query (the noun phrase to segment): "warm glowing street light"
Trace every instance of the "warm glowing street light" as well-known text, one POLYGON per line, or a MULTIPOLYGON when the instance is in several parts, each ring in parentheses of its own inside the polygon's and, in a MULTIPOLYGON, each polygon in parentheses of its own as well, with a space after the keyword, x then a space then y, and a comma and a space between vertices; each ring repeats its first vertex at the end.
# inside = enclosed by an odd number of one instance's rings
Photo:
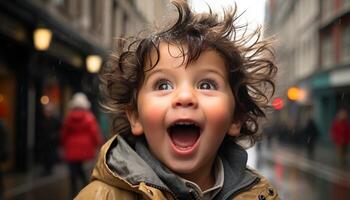
POLYGON ((45 95, 41 97, 40 100, 41 104, 46 105, 50 102, 50 100, 48 96, 45 95))
POLYGON ((102 60, 101 56, 97 55, 90 55, 86 57, 87 68, 88 72, 93 73, 98 73, 101 67, 102 61, 102 60))
POLYGON ((288 89, 287 95, 290 100, 295 101, 299 98, 298 97, 299 88, 295 87, 292 87, 288 89))
POLYGON ((52 31, 50 29, 44 28, 39 28, 35 29, 33 37, 34 41, 35 48, 38 50, 43 51, 47 50, 49 47, 51 42, 52 36, 52 31))
POLYGON ((306 91, 303 89, 296 87, 290 87, 287 92, 287 95, 290 100, 295 101, 301 101, 305 100, 306 96, 306 91))

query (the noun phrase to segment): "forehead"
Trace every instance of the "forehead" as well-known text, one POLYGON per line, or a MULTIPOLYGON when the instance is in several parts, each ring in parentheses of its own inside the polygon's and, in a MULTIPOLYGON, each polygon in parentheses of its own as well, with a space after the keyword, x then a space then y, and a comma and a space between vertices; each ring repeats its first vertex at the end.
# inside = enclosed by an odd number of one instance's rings
POLYGON ((194 65, 201 65, 205 66, 209 65, 220 66, 224 66, 226 71, 226 61, 222 55, 217 51, 210 48, 205 49, 199 54, 198 58, 189 58, 190 53, 187 44, 173 44, 161 42, 158 47, 158 52, 156 48, 152 49, 149 55, 149 59, 146 59, 145 64, 145 71, 151 70, 155 67, 160 66, 164 66, 174 68, 183 66, 188 67, 194 65))

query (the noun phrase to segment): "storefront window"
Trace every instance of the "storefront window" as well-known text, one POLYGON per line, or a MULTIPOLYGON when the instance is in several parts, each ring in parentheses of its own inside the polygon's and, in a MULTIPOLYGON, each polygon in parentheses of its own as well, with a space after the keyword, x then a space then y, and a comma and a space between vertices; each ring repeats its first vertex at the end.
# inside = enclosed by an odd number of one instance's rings
POLYGON ((350 0, 343 0, 344 2, 344 7, 349 7, 350 5, 350 0))
POLYGON ((58 80, 53 77, 55 76, 48 76, 51 78, 47 78, 44 82, 43 85, 43 89, 42 96, 40 101, 43 106, 49 104, 56 109, 53 109, 57 112, 56 115, 60 115, 61 114, 57 111, 60 111, 61 103, 61 87, 58 80))
POLYGON ((7 161, 0 166, 6 171, 11 169, 14 163, 15 156, 14 148, 15 128, 14 124, 15 124, 15 112, 14 110, 16 106, 15 103, 16 102, 15 97, 16 83, 14 75, 9 71, 7 66, 1 63, 0 64, 0 120, 5 131, 6 135, 7 143, 9 150, 10 155, 7 155, 7 161))
POLYGON ((334 7, 333 9, 333 0, 325 0, 320 2, 322 2, 322 18, 325 19, 329 18, 332 15, 334 7))
POLYGON ((322 66, 327 69, 330 68, 333 63, 333 58, 332 43, 332 39, 330 34, 326 34, 328 35, 325 35, 323 40, 322 43, 322 66))
POLYGON ((341 61, 344 63, 349 63, 350 61, 350 24, 347 24, 344 28, 342 34, 342 39, 341 37, 342 42, 341 57, 341 61))

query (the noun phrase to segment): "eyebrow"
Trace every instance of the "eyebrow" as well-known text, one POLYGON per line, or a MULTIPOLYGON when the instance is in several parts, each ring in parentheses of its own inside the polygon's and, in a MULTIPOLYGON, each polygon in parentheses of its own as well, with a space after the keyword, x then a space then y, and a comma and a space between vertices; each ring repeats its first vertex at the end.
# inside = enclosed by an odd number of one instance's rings
POLYGON ((145 73, 145 82, 147 82, 147 81, 153 74, 160 73, 164 73, 164 71, 169 71, 166 69, 153 69, 145 73))
MULTIPOLYGON (((145 81, 146 83, 149 78, 150 77, 154 74, 159 73, 165 73, 169 71, 173 71, 171 69, 165 68, 166 69, 160 68, 162 69, 152 69, 152 70, 147 72, 145 75, 145 81)), ((202 74, 203 72, 206 73, 213 73, 219 76, 225 80, 225 79, 229 77, 224 77, 226 76, 219 71, 220 70, 210 69, 204 68, 202 74)))
POLYGON ((206 73, 212 73, 216 74, 225 79, 228 77, 224 77, 226 76, 219 71, 220 70, 209 69, 205 69, 206 71, 206 73))

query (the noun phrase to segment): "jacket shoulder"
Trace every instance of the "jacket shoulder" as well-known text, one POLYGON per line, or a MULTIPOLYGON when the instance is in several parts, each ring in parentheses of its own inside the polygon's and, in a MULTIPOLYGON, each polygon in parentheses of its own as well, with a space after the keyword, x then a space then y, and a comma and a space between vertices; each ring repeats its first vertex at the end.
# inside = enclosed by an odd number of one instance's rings
POLYGON ((256 199, 272 200, 280 200, 280 199, 276 190, 266 178, 260 174, 255 170, 251 169, 248 169, 250 172, 258 176, 260 180, 259 180, 257 184, 254 185, 248 189, 242 192, 233 199, 235 200, 256 199))
POLYGON ((94 180, 81 190, 79 194, 73 199, 76 200, 111 200, 118 199, 129 200, 133 200, 138 199, 136 193, 112 186, 108 184, 98 180, 94 180))

